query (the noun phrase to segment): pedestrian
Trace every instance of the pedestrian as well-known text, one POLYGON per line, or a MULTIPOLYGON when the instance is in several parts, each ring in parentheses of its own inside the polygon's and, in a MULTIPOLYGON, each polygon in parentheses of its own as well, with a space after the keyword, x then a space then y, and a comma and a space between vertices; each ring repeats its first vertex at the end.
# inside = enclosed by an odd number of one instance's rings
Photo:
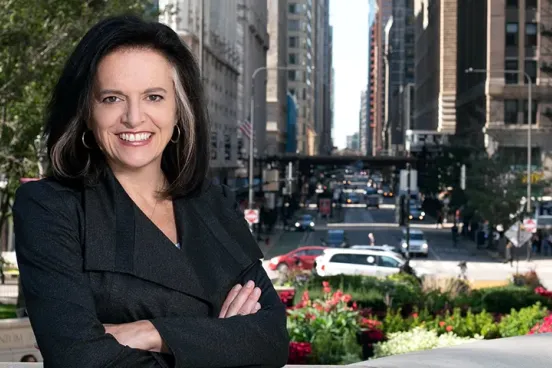
POLYGON ((513 266, 513 245, 509 240, 508 242, 505 249, 505 259, 504 263, 510 263, 511 267, 513 266))
POLYGON ((287 363, 289 340, 286 324, 286 310, 259 260, 264 257, 251 234, 232 190, 209 180, 209 149, 210 131, 201 75, 193 54, 176 32, 166 25, 132 16, 118 16, 103 20, 88 31, 69 58, 53 91, 44 126, 49 160, 47 178, 21 185, 17 191, 13 208, 16 252, 22 286, 31 325, 46 367, 208 367, 283 366, 287 363))
POLYGON ((375 238, 373 234, 374 233, 370 233, 368 234, 369 244, 370 246, 374 246, 375 244, 375 238))

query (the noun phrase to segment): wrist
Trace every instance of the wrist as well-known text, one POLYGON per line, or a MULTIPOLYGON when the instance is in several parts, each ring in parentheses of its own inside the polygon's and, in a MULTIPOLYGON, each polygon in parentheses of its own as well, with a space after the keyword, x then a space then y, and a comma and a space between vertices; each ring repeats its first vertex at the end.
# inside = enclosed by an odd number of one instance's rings
POLYGON ((163 341, 158 331, 150 320, 144 320, 140 321, 141 327, 141 334, 143 338, 147 345, 149 351, 160 352, 163 346, 163 341))

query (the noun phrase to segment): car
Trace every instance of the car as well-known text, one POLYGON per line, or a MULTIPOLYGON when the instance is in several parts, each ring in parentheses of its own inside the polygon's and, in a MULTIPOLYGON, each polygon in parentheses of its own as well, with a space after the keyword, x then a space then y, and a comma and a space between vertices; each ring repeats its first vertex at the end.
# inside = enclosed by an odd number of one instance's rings
POLYGON ((419 221, 417 220, 422 221, 425 219, 425 212, 421 210, 421 208, 416 204, 411 204, 410 207, 409 220, 419 221))
POLYGON ((416 254, 424 256, 428 256, 429 252, 429 245, 422 230, 414 229, 410 229, 409 234, 409 248, 406 241, 407 233, 405 228, 402 233, 402 238, 399 244, 400 246, 401 253, 405 254, 408 246, 409 254, 416 254))
MULTIPOLYGON (((329 248, 324 251, 322 255, 316 258, 314 272, 321 277, 340 275, 353 275, 376 276, 384 277, 394 274, 399 273, 407 261, 401 255, 394 252, 381 250, 355 249, 341 249, 329 248)), ((419 277, 432 274, 432 272, 418 267, 410 261, 410 265, 419 277)))
POLYGON ((345 234, 344 230, 336 229, 331 229, 333 230, 328 230, 326 238, 321 238, 322 244, 323 246, 334 247, 339 247, 343 248, 348 246, 348 240, 345 234))
POLYGON ((385 197, 390 197, 390 198, 394 196, 394 193, 392 189, 389 185, 383 185, 381 189, 381 194, 385 197))
POLYGON ((314 219, 312 215, 305 214, 305 215, 300 216, 295 223, 295 229, 298 231, 314 231, 315 223, 314 224, 314 219))
POLYGON ((347 204, 359 204, 360 202, 360 195, 354 192, 350 193, 348 193, 346 201, 347 204))
POLYGON ((375 207, 375 208, 379 208, 383 201, 381 195, 377 194, 371 194, 373 195, 368 195, 366 198, 366 208, 375 207))
POLYGON ((387 251, 394 252, 400 254, 400 252, 397 252, 397 248, 386 244, 382 245, 353 245, 349 248, 352 249, 366 250, 387 251))
POLYGON ((271 258, 268 266, 271 271, 278 271, 282 273, 286 273, 291 270, 311 271, 313 269, 315 260, 318 256, 322 255, 324 250, 328 247, 318 246, 302 246, 285 254, 276 256, 271 258))

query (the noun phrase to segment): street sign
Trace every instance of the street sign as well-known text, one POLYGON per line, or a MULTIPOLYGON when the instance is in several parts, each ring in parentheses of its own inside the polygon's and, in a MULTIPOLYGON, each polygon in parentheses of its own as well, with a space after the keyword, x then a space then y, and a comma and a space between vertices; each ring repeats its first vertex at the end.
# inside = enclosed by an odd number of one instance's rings
POLYGON ((259 210, 255 209, 246 209, 244 212, 244 216, 246 220, 249 224, 254 224, 259 223, 259 210))
POLYGON ((519 229, 519 220, 509 228, 504 234, 507 239, 516 247, 520 247, 529 241, 532 237, 531 233, 524 230, 523 228, 519 229), (522 230, 518 233, 518 230, 522 230), (519 236, 519 242, 517 241, 519 236))
POLYGON ((537 226, 536 222, 532 219, 525 219, 523 222, 523 224, 525 231, 532 233, 535 233, 537 228, 537 226))

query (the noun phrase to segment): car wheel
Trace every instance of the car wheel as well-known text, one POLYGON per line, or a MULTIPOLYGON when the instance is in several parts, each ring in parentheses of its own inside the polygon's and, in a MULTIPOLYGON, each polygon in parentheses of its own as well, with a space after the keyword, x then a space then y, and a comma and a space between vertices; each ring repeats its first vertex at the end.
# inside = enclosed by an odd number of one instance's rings
POLYGON ((287 274, 289 270, 289 267, 284 263, 282 263, 277 266, 277 268, 278 272, 283 274, 287 274))

